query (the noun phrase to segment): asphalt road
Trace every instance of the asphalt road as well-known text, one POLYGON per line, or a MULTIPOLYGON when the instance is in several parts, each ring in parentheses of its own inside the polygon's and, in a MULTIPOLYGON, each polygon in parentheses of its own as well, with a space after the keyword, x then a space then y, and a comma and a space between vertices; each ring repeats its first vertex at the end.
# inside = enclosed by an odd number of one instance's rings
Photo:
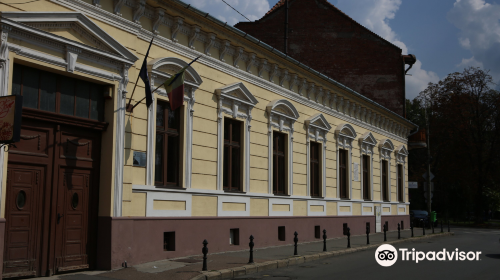
POLYGON ((375 249, 323 259, 295 266, 248 275, 235 278, 252 280, 257 279, 282 280, 295 279, 299 280, 328 279, 379 279, 383 280, 390 279, 482 279, 500 279, 500 230, 477 229, 467 228, 453 228, 454 236, 439 237, 418 241, 411 241, 395 244, 399 255, 395 264, 389 267, 382 267, 375 260, 375 249), (458 248, 459 251, 480 251, 479 260, 475 261, 421 261, 417 263, 413 261, 401 261, 400 247, 423 252, 434 251, 441 251, 445 249, 450 252, 458 248))

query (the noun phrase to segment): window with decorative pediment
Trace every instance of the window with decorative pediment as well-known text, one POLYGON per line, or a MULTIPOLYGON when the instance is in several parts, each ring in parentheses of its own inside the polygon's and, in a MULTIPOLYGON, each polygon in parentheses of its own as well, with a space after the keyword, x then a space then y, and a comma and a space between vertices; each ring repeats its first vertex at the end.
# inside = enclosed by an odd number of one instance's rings
POLYGON ((217 175, 217 189, 231 191, 248 191, 250 182, 250 131, 252 116, 251 112, 258 101, 243 83, 239 82, 216 89, 215 93, 218 99, 218 152, 217 175))
POLYGON ((337 197, 344 199, 348 199, 352 198, 352 176, 351 172, 352 158, 352 144, 357 135, 353 127, 349 124, 344 123, 337 126, 335 130, 336 143, 337 157, 337 197))
MULTIPOLYGON (((283 194, 293 195, 293 140, 294 124, 299 116, 298 112, 290 101, 283 99, 271 101, 267 106, 266 110, 268 117, 268 152, 269 156, 268 167, 268 189, 269 193, 274 193, 274 186, 278 179, 285 184, 283 194), (280 141, 284 141, 282 145, 279 145, 280 141), (275 178, 276 176, 280 176, 280 178, 275 178), (279 157, 282 153, 283 157, 279 157)), ((281 194, 280 193, 277 189, 277 194, 281 194)))
POLYGON ((319 197, 319 196, 326 197, 326 148, 327 138, 326 136, 328 132, 332 127, 326 120, 322 114, 316 114, 305 120, 306 129, 307 159, 307 195, 319 197))
POLYGON ((396 161, 398 168, 397 192, 398 201, 401 202, 405 202, 406 192, 405 183, 406 175, 405 177, 406 163, 406 157, 408 156, 408 152, 405 146, 404 145, 400 145, 396 150, 395 154, 396 156, 396 161))
POLYGON ((363 199, 368 200, 373 200, 373 150, 377 143, 376 140, 371 132, 367 132, 359 139, 360 147, 361 173, 361 181, 362 193, 363 199))
MULTIPOLYGON (((195 91, 200 86, 203 81, 196 71, 190 66, 185 70, 184 93, 184 105, 179 108, 175 112, 179 128, 176 132, 176 136, 179 142, 177 148, 178 150, 176 174, 177 178, 176 182, 176 186, 182 188, 191 188, 192 158, 192 133, 195 98, 195 91)), ((165 143, 165 139, 160 144, 159 137, 165 131, 169 132, 169 142, 173 130, 169 128, 162 129, 156 122, 161 114, 160 110, 167 110, 165 114, 174 114, 169 112, 168 97, 164 87, 159 87, 156 91, 153 97, 153 103, 158 105, 148 107, 148 113, 146 179, 146 185, 160 184, 164 186, 172 183, 169 178, 175 175, 169 175, 170 170, 163 168, 170 163, 167 152, 168 144, 163 144, 164 149, 160 151, 158 145, 165 143), (159 173, 158 168, 162 168, 163 175, 159 173), (159 164, 162 160, 163 165, 159 164)), ((147 66, 151 85, 154 90, 169 78, 183 68, 189 64, 179 58, 169 57, 155 59, 148 62, 147 66)))
POLYGON ((391 154, 394 149, 394 145, 390 139, 385 139, 380 142, 379 146, 381 173, 381 180, 380 184, 381 188, 381 201, 391 201, 391 183, 390 185, 391 179, 391 154))

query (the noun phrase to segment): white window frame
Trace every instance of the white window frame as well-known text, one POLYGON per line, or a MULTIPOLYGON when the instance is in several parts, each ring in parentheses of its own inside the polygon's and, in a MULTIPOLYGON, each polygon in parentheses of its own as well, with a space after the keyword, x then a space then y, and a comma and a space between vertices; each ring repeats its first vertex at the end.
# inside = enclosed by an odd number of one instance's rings
MULTIPOLYGON (((185 131, 181 132, 184 136, 185 149, 186 153, 184 157, 181 157, 180 162, 185 164, 184 173, 184 179, 182 182, 183 188, 191 188, 192 166, 192 143, 194 106, 195 102, 195 92, 203 82, 200 76, 191 65, 185 70, 184 93, 184 97, 185 105, 184 116, 180 116, 185 119, 185 131)), ((149 77, 151 86, 153 89, 171 77, 171 74, 161 71, 161 68, 177 71, 188 65, 188 63, 181 59, 173 57, 165 57, 152 60, 147 63, 149 77)), ((157 99, 154 93, 153 100, 153 105, 148 108, 147 146, 146 181, 146 185, 154 185, 155 151, 156 125, 156 109, 157 99)), ((159 87, 155 93, 164 97, 168 100, 167 93, 163 87, 159 87)))
POLYGON ((391 154, 394 150, 394 146, 391 140, 389 139, 385 139, 380 142, 379 146, 380 162, 380 201, 384 201, 383 198, 382 192, 383 184, 382 179, 383 181, 382 174, 382 161, 385 160, 388 162, 388 173, 387 177, 388 183, 388 198, 389 198, 388 202, 392 201, 392 195, 391 174, 391 154))
POLYGON ((307 176, 307 196, 311 196, 310 191, 310 149, 310 140, 312 139, 316 142, 321 143, 321 174, 320 172, 321 180, 321 192, 319 196, 326 197, 326 152, 327 134, 332 127, 327 121, 323 114, 318 113, 305 120, 306 130, 306 156, 307 168, 306 172, 307 176))
POLYGON ((272 170, 273 148, 273 130, 276 130, 280 132, 286 131, 289 133, 288 138, 288 175, 288 195, 293 195, 293 141, 294 123, 299 117, 299 113, 290 101, 283 99, 279 99, 270 102, 266 107, 266 109, 268 116, 268 190, 269 194, 273 194, 273 174, 272 170))
POLYGON ((336 158, 337 166, 336 170, 337 174, 337 198, 340 198, 340 191, 339 164, 339 150, 343 149, 347 150, 348 154, 347 170, 348 194, 348 198, 345 198, 345 200, 352 200, 352 169, 353 171, 352 162, 352 143, 357 136, 354 128, 350 124, 344 123, 337 126, 335 130, 336 144, 336 158))
POLYGON ((250 132, 252 115, 251 112, 258 101, 250 91, 246 88, 242 82, 235 83, 216 89, 215 92, 218 98, 218 143, 217 166, 217 190, 222 190, 223 172, 223 153, 224 147, 223 142, 224 114, 230 116, 234 119, 244 119, 245 125, 244 124, 245 130, 243 134, 244 139, 243 150, 243 159, 244 169, 242 189, 243 192, 249 191, 250 187, 250 132))
POLYGON ((363 190, 364 182, 362 170, 363 168, 363 155, 366 155, 370 157, 370 175, 369 173, 370 181, 370 196, 367 200, 373 201, 373 196, 374 192, 373 187, 373 163, 374 147, 376 146, 377 142, 375 138, 371 132, 367 132, 359 139, 360 145, 360 162, 361 170, 360 168, 361 195, 361 199, 363 199, 364 189, 363 190))
MULTIPOLYGON (((406 202, 406 158, 409 154, 408 151, 404 145, 401 145, 396 149, 395 154, 396 160, 396 164, 401 164, 402 166, 402 175, 401 173, 402 179, 403 198, 403 202, 406 202)), ((399 188, 395 188, 397 189, 396 197, 398 202, 400 202, 399 199, 399 188)))

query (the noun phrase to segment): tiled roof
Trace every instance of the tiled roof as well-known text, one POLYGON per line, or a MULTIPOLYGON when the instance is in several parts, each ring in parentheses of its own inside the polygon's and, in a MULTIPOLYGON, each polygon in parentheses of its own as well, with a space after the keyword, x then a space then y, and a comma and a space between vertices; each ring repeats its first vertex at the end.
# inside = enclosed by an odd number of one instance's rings
MULTIPOLYGON (((359 25, 365 29, 379 38, 387 42, 391 45, 399 49, 401 49, 401 48, 388 41, 372 31, 356 21, 343 12, 332 4, 326 0, 317 0, 337 11, 341 14, 359 25)), ((280 0, 262 17, 259 21, 278 10, 283 6, 285 5, 285 0, 280 0)), ((290 3, 293 0, 289 0, 290 3)))

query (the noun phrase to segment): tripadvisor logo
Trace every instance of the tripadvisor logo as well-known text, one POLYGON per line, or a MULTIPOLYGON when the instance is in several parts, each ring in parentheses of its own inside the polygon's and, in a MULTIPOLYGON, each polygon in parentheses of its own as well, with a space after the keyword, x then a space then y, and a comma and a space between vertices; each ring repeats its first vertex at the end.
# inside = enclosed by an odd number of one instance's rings
MULTIPOLYGON (((417 251, 413 248, 410 250, 406 248, 400 248, 399 252, 401 256, 401 261, 413 261, 417 263, 424 260, 431 261, 478 261, 481 259, 479 257, 482 252, 478 251, 471 251, 467 252, 456 249, 451 251, 444 249, 440 251, 431 251, 425 252, 421 251, 417 251)), ((397 261, 398 257, 398 250, 391 245, 387 244, 383 244, 377 248, 375 255, 375 259, 380 266, 388 267, 393 265, 397 261)))

